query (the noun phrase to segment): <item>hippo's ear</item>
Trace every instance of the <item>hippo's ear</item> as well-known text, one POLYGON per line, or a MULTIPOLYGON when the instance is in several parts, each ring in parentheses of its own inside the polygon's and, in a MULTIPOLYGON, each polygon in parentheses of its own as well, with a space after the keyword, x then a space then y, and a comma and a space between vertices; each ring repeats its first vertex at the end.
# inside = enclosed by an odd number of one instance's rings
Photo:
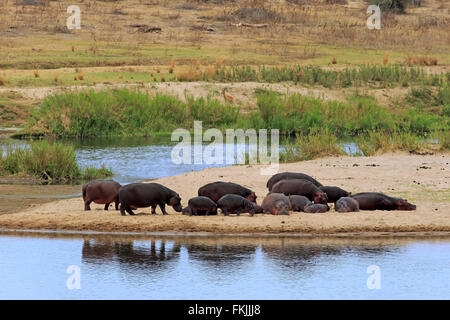
POLYGON ((352 193, 353 192, 348 192, 349 197, 352 193))

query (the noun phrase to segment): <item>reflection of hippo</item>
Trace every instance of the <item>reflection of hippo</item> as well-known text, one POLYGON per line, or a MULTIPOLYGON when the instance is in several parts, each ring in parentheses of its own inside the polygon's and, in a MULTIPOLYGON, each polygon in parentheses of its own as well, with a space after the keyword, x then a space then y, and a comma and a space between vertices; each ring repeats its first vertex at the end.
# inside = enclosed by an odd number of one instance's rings
POLYGON ((151 206, 152 208, 151 213, 155 214, 156 205, 159 205, 163 214, 167 214, 165 207, 165 203, 173 207, 175 211, 180 212, 182 209, 180 196, 174 191, 158 183, 133 183, 122 187, 119 191, 118 195, 121 206, 120 207, 121 214, 125 216, 125 210, 131 215, 135 215, 131 209, 147 207, 151 206))
POLYGON ((204 212, 206 215, 213 214, 217 214, 217 207, 216 203, 209 198, 202 196, 198 196, 200 197, 195 197, 190 199, 188 203, 189 211, 189 215, 198 215, 198 211, 204 212))
POLYGON ((259 206, 245 198, 239 195, 233 194, 227 194, 220 198, 217 203, 217 207, 221 209, 224 215, 228 215, 231 213, 235 213, 240 216, 240 213, 244 213, 249 212, 252 216, 255 212, 255 207, 260 211, 262 211, 259 206))
POLYGON ((339 198, 344 197, 348 197, 351 193, 348 192, 338 187, 334 186, 321 186, 320 189, 327 194, 328 202, 329 203, 331 203, 336 202, 339 198))
POLYGON ((118 210, 119 202, 117 196, 118 191, 121 187, 120 184, 112 180, 96 180, 90 182, 86 184, 82 187, 82 194, 84 202, 85 210, 90 210, 90 203, 93 202, 99 204, 105 204, 104 210, 108 210, 110 203, 115 202, 115 209, 118 210))
POLYGON ((253 191, 238 184, 230 182, 224 182, 218 181, 216 182, 210 183, 203 186, 198 190, 198 196, 204 196, 209 198, 217 203, 219 199, 225 195, 230 194, 234 194, 239 195, 247 199, 252 202, 256 203, 256 196, 253 191))
POLYGON ((290 201, 288 197, 281 193, 269 193, 264 199, 262 203, 263 212, 266 213, 274 215, 287 215, 290 213, 287 211, 291 210, 291 205, 290 201))
POLYGON ((267 188, 272 192, 272 188, 278 181, 292 179, 303 179, 309 181, 318 187, 322 186, 322 184, 310 176, 306 174, 302 173, 289 172, 285 172, 283 173, 279 173, 274 175, 268 180, 267 184, 267 188))
POLYGON ((391 197, 381 193, 373 192, 363 192, 365 193, 360 193, 350 196, 354 199, 357 200, 359 204, 359 208, 362 210, 416 210, 416 205, 409 203, 404 199, 391 197))
POLYGON ((313 203, 318 203, 327 204, 327 198, 326 194, 311 182, 303 179, 290 179, 288 180, 282 180, 273 185, 272 190, 273 193, 283 193, 288 196, 291 195, 301 195, 305 196, 310 200, 315 202, 313 203))
POLYGON ((293 211, 298 212, 304 211, 304 209, 307 205, 311 204, 311 202, 307 197, 298 195, 290 195, 289 198, 291 205, 293 211))
POLYGON ((304 208, 304 212, 309 213, 323 213, 328 211, 329 209, 328 205, 322 204, 310 204, 304 208))
POLYGON ((181 247, 179 244, 164 240, 160 241, 145 241, 145 245, 140 241, 107 241, 85 240, 83 244, 82 253, 82 259, 84 263, 91 263, 105 266, 110 263, 114 264, 118 263, 120 267, 125 269, 126 271, 130 271, 149 274, 149 276, 154 277, 154 271, 162 271, 169 266, 163 263, 178 258, 181 247))
POLYGON ((334 206, 336 211, 341 212, 358 212, 359 210, 359 206, 358 202, 354 199, 350 197, 341 197, 335 202, 334 206))

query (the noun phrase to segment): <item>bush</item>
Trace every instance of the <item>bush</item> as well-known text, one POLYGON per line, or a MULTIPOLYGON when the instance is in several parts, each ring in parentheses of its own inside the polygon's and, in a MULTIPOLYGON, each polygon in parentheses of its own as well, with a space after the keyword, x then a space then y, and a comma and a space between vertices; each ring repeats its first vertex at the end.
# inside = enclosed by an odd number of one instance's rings
POLYGON ((44 141, 42 142, 32 142, 28 147, 12 144, 4 144, 0 145, 0 174, 14 175, 18 174, 27 175, 31 175, 41 180, 58 183, 82 179, 93 179, 103 177, 111 176, 113 172, 103 166, 99 169, 92 168, 80 169, 76 161, 75 152, 73 147, 64 145, 60 143, 48 143, 44 141))

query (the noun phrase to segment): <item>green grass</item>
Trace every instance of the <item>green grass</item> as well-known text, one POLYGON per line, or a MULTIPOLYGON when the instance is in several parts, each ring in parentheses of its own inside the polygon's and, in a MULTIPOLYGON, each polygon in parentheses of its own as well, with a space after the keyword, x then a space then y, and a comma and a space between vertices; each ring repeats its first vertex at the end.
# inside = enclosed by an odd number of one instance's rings
POLYGON ((400 65, 377 65, 353 67, 344 69, 339 71, 329 70, 314 66, 302 66, 298 65, 294 66, 276 67, 278 66, 269 67, 263 66, 256 68, 249 66, 239 66, 216 68, 215 72, 210 75, 203 73, 202 79, 206 81, 212 80, 222 82, 244 82, 249 81, 274 83, 286 81, 291 81, 311 86, 320 85, 326 88, 330 88, 337 87, 342 88, 354 86, 356 87, 367 86, 383 88, 388 87, 394 87, 400 85, 406 87, 412 84, 418 84, 438 86, 442 84, 448 80, 450 73, 440 74, 426 74, 422 68, 414 67, 408 67, 400 65))
POLYGON ((50 143, 43 141, 41 142, 31 142, 30 146, 24 148, 19 145, 6 143, 0 145, 0 175, 28 175, 33 176, 39 180, 45 181, 49 183, 64 183, 79 180, 87 180, 112 176, 112 172, 103 166, 99 169, 90 167, 81 169, 76 162, 74 147, 70 146, 66 146, 61 143, 50 143))

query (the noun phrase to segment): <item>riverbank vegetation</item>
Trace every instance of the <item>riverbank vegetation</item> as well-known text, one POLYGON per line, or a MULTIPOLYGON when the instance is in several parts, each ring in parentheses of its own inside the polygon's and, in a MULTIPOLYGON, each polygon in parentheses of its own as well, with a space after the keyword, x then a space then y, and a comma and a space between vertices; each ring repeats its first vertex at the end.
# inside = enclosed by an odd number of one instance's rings
POLYGON ((80 168, 76 161, 74 148, 58 142, 52 143, 42 141, 40 142, 30 142, 29 146, 24 146, 8 143, 4 143, 0 144, 0 175, 4 176, 8 175, 25 176, 30 176, 42 182, 51 183, 63 183, 94 179, 112 176, 112 171, 104 166, 100 168, 86 167, 88 168, 80 168))
POLYGON ((177 128, 183 128, 192 130, 194 121, 203 121, 203 128, 218 128, 222 130, 229 128, 279 129, 282 136, 289 137, 296 137, 294 145, 288 147, 283 159, 310 159, 326 155, 339 155, 341 150, 337 145, 340 140, 350 138, 354 140, 362 154, 371 155, 380 150, 415 150, 423 147, 436 139, 442 140, 442 149, 449 149, 445 134, 450 128, 450 116, 448 112, 450 104, 449 88, 446 83, 428 92, 428 87, 412 89, 404 99, 397 101, 388 107, 380 106, 373 97, 356 93, 344 102, 340 101, 327 100, 299 94, 284 94, 274 91, 260 89, 256 90, 257 110, 245 113, 240 112, 240 108, 213 97, 201 98, 186 97, 184 101, 173 96, 158 94, 154 96, 139 90, 123 89, 96 91, 69 92, 48 96, 29 119, 24 135, 52 136, 57 138, 74 137, 82 138, 98 136, 146 136, 164 132, 168 133, 177 128), (302 150, 302 156, 295 150, 302 150))

